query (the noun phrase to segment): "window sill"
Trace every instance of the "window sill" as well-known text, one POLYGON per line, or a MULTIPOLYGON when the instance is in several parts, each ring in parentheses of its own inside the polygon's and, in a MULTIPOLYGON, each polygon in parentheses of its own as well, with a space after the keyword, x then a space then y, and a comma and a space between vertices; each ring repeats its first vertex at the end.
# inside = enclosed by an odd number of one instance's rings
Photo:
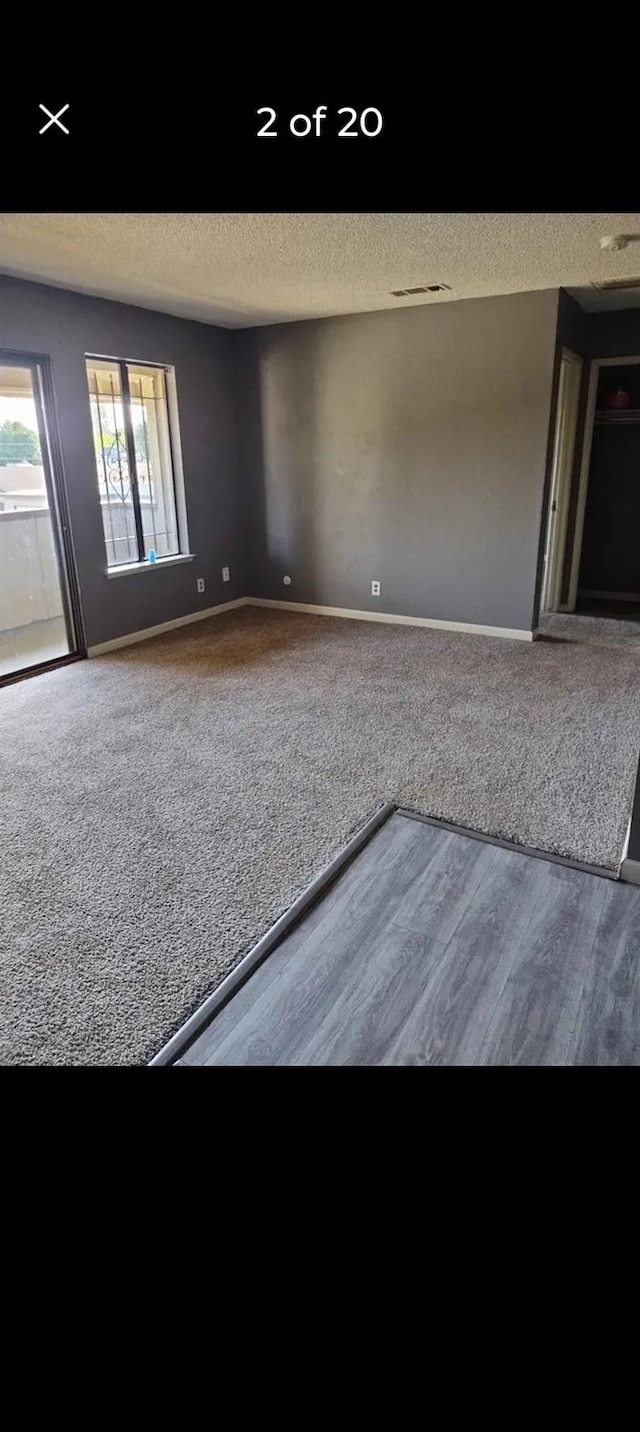
POLYGON ((177 565, 194 561, 195 554, 189 553, 155 559, 153 563, 148 561, 126 564, 107 570, 107 575, 109 579, 126 575, 154 570, 158 568, 177 565))

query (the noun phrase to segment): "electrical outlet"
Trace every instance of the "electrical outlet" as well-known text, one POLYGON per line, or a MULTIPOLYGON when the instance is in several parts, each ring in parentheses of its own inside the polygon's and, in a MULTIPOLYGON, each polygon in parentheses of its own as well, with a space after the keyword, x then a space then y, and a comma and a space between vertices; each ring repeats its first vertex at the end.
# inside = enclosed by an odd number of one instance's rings
POLYGON ((204 578, 200 577, 197 580, 197 592, 201 594, 205 592, 205 583, 204 578))
POLYGON ((380 581, 372 580, 371 585, 371 594, 374 596, 381 596, 381 585, 380 581))
POLYGON ((222 567, 222 578, 223 582, 229 582, 230 578, 230 570, 228 566, 222 567))

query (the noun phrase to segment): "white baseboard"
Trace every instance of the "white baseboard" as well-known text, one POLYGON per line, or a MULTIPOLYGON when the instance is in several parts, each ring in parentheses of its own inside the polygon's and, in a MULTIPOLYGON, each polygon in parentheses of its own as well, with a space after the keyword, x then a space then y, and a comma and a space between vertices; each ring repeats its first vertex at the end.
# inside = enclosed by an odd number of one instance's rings
POLYGON ((439 629, 441 630, 526 641, 533 641, 533 632, 524 630, 429 618, 318 605, 280 600, 249 597, 247 601, 247 605, 270 608, 283 609, 313 614, 359 620, 439 629))
POLYGON ((206 619, 233 609, 246 605, 248 599, 243 597, 186 615, 181 617, 89 647, 87 653, 90 658, 105 654, 114 650, 144 641, 150 638, 194 622, 206 619))
POLYGON ((620 880, 636 885, 640 885, 640 862, 628 858, 623 860, 620 872, 620 880))
POLYGON ((393 614, 253 597, 243 597, 199 611, 89 647, 88 656, 92 658, 151 638, 194 622, 206 619, 243 606, 265 607, 349 619, 423 627, 484 636, 508 638, 514 640, 533 641, 533 632, 518 629, 393 614))

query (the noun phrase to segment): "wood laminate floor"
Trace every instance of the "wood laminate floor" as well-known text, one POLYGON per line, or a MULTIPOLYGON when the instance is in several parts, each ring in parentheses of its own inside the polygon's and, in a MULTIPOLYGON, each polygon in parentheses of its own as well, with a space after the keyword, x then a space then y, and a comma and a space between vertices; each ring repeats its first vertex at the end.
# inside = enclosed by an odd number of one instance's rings
POLYGON ((640 1062, 640 889, 394 814, 318 904, 270 956, 182 1056, 182 1065, 472 1065, 634 1065, 640 1062))

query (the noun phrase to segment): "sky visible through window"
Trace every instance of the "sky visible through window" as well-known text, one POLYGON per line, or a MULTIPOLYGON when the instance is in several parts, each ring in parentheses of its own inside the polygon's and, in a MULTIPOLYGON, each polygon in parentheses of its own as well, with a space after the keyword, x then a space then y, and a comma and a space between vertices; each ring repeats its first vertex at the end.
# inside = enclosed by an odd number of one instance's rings
POLYGON ((33 430, 37 434, 37 420, 35 403, 32 398, 22 397, 8 397, 0 394, 0 423, 7 421, 18 421, 33 430))
POLYGON ((33 398, 26 395, 8 395, 0 393, 0 489, 6 491, 10 472, 6 471, 8 465, 12 469, 16 465, 30 469, 31 481, 27 484, 34 489, 44 488, 41 454, 36 409, 33 398))

